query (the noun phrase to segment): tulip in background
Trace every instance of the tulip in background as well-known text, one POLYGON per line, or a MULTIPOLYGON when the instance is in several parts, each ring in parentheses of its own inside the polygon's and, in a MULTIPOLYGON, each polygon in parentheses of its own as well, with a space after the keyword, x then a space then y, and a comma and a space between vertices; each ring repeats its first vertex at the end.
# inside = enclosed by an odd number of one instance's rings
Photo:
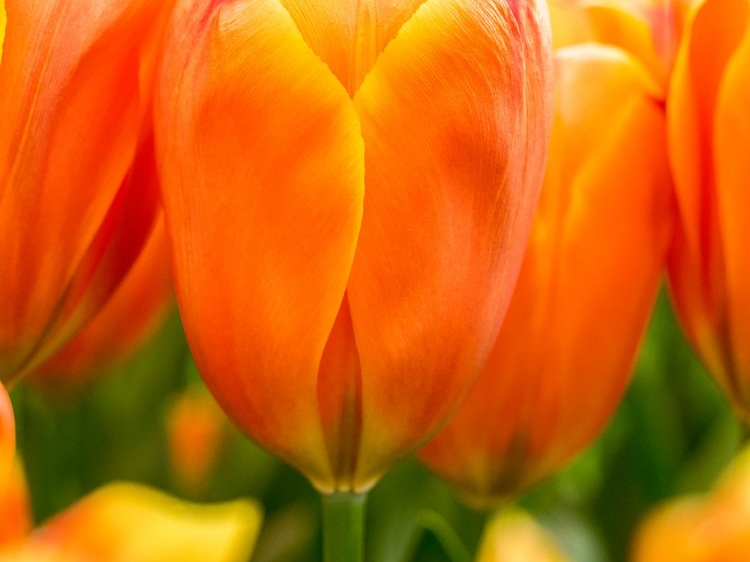
POLYGON ((693 496, 671 500, 656 510, 642 524, 634 540, 632 562, 739 562, 750 559, 750 449, 746 449, 740 453, 712 491, 704 497, 693 496))
MULTIPOLYGON (((175 287, 188 341, 204 380, 235 424, 302 472, 321 492, 366 492, 393 463, 410 452, 439 427, 460 402, 483 363, 500 324, 518 270, 545 162, 551 106, 548 25, 543 4, 510 0, 432 0, 317 2, 309 0, 180 0, 168 34, 156 107, 157 139, 167 225, 172 240, 175 287)), ((362 554, 340 551, 336 556, 354 561, 362 554)), ((361 504, 362 499, 341 494, 337 500, 361 504)))
POLYGON ((159 0, 52 1, 48 0, 8 0, 5 4, 8 19, 0 72, 0 263, 0 380, 8 385, 36 368, 82 328, 109 298, 136 259, 150 234, 158 212, 158 191, 151 128, 152 88, 157 55, 170 2, 159 0))
POLYGON ((558 469, 598 435, 617 406, 628 380, 657 292, 670 235, 672 205, 666 155, 664 115, 659 102, 659 88, 635 58, 615 47, 588 44, 560 49, 556 54, 557 97, 549 159, 543 189, 519 279, 504 323, 488 361, 468 399, 448 425, 420 454, 422 461, 457 487, 471 506, 486 507, 501 504, 558 469))
POLYGON ((176 398, 167 415, 167 432, 171 471, 182 488, 195 496, 200 496, 206 489, 218 461, 221 447, 227 436, 227 430, 230 426, 225 415, 205 389, 189 389, 176 398))
POLYGON ((687 18, 686 27, 675 65, 667 101, 669 150, 679 209, 675 240, 669 260, 671 292, 676 311, 689 340, 745 422, 750 421, 750 256, 747 246, 750 235, 750 161, 747 148, 750 144, 750 114, 748 110, 750 86, 750 3, 746 0, 703 0, 695 3, 687 18))
POLYGON ((4 386, 0 382, 0 496, 2 496, 7 485, 10 480, 15 452, 15 423, 11 401, 4 386))

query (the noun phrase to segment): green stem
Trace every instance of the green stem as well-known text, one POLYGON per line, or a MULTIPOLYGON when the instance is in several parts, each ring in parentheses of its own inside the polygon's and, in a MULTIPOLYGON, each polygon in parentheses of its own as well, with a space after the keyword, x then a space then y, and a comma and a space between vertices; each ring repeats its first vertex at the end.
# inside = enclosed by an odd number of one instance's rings
POLYGON ((324 562, 362 562, 364 558, 364 518, 367 494, 337 493, 322 496, 323 511, 323 542, 324 562))

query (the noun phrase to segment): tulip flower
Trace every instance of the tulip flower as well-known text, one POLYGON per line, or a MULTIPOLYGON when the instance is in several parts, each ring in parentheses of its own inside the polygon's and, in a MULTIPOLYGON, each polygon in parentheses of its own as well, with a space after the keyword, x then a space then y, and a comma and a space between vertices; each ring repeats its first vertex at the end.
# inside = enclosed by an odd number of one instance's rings
POLYGON ((172 300, 171 280, 166 236, 163 220, 159 220, 141 253, 111 297, 90 323, 58 352, 31 374, 31 380, 37 387, 46 388, 57 392, 63 388, 75 390, 91 382, 97 375, 110 370, 137 351, 154 333, 163 322, 172 300))
POLYGON ((224 414, 207 391, 189 389, 179 396, 168 412, 167 435, 172 472, 183 488, 197 494, 205 489, 218 460, 221 447, 230 425, 224 414))
POLYGON ((434 433, 461 401, 489 352, 515 280, 543 172, 551 107, 551 73, 546 12, 541 2, 508 0, 425 0, 324 2, 312 0, 179 0, 168 32, 156 105, 156 127, 165 214, 171 239, 176 292, 188 341, 204 380, 235 424, 298 469, 322 492, 365 492, 394 463, 434 433))
POLYGON ((488 525, 481 542, 477 555, 476 562, 567 562, 566 558, 555 543, 552 537, 529 515, 520 511, 513 511, 496 515, 488 525))
POLYGON ((690 0, 549 0, 554 46, 558 48, 592 41, 616 46, 626 51, 638 59, 662 87, 666 89, 680 34, 681 25, 690 0))
POLYGON ((112 294, 140 252, 153 227, 158 208, 158 193, 153 145, 150 138, 153 79, 156 59, 170 2, 163 0, 6 0, 7 27, 0 70, 0 263, 0 382, 11 383, 38 367, 88 322, 112 294))
POLYGON ((696 3, 689 14, 672 78, 667 105, 669 150, 679 210, 675 240, 669 260, 671 290, 674 306, 687 337, 745 422, 750 421, 750 256, 746 248, 750 236, 750 192, 746 186, 750 171, 747 147, 750 142, 750 115, 747 110, 750 88, 750 6, 747 0, 704 0, 696 3))
POLYGON ((140 485, 117 483, 99 489, 29 534, 0 543, 0 560, 7 562, 85 562, 95 560, 99 562, 173 562, 177 560, 189 562, 246 562, 253 548, 259 528, 261 516, 259 507, 252 502, 241 500, 215 505, 196 505, 177 500, 140 485))
POLYGON ((632 562, 738 562, 750 559, 750 449, 745 449, 733 462, 712 491, 704 496, 688 496, 671 500, 651 513, 641 525, 634 540, 632 562))
POLYGON ((499 504, 555 471, 597 436, 616 407, 625 388, 656 295, 670 234, 671 196, 666 155, 664 115, 658 99, 660 89, 634 57, 619 49, 594 43, 561 49, 556 54, 557 97, 549 159, 543 189, 519 279, 505 320, 488 361, 467 400, 445 429, 421 453, 421 459, 433 470, 455 485, 469 504, 480 508, 499 504))

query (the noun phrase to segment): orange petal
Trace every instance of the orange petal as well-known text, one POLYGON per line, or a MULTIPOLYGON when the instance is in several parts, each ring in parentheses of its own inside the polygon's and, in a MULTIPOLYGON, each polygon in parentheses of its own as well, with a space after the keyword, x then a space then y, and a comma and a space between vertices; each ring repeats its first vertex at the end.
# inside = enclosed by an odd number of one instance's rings
POLYGON ((25 474, 20 462, 17 458, 12 465, 10 477, 4 489, 0 483, 0 523, 0 549, 4 545, 23 539, 31 531, 32 525, 30 499, 25 474))
POLYGON ((365 147, 367 193, 363 223, 348 292, 362 371, 362 423, 361 452, 357 468, 357 487, 366 488, 393 462, 433 433, 459 403, 489 351, 515 281, 543 171, 551 109, 548 24, 536 2, 487 3, 470 1, 430 0, 423 4, 386 48, 354 98, 361 121, 365 147))
POLYGON ((211 4, 187 0, 179 2, 167 48, 161 93, 157 108, 165 212, 174 250, 175 283, 186 332, 199 369, 217 399, 237 425, 252 434, 258 441, 297 467, 321 488, 331 488, 331 473, 318 414, 317 383, 318 366, 344 294, 360 227, 364 186, 363 145, 354 108, 343 87, 305 43, 287 11, 275 0, 240 0, 211 4))
POLYGON ((396 35, 403 24, 425 0, 337 0, 333 2, 311 2, 307 0, 280 0, 291 15, 305 40, 316 54, 324 61, 346 89, 353 96, 385 47, 396 35))
MULTIPOLYGON (((714 128, 714 151, 719 223, 721 230, 727 287, 727 310, 729 326, 729 344, 733 350, 732 367, 736 374, 737 399, 746 413, 750 416, 750 285, 750 254, 747 247, 750 236, 750 190, 747 185, 750 174, 750 161, 747 150, 750 145, 750 116, 747 111, 750 98, 750 11, 746 10, 744 21, 744 37, 726 67, 717 99, 714 128)), ((735 17, 728 13, 726 17, 735 17)))
POLYGON ((256 504, 243 500, 213 505, 189 504, 143 486, 133 484, 117 483, 101 488, 50 521, 32 535, 25 547, 19 547, 17 556, 24 551, 46 553, 50 560, 96 560, 110 562, 173 562, 177 560, 187 562, 243 562, 249 559, 260 527, 261 508, 256 504))
POLYGON ((65 2, 42 0, 9 0, 7 7, 11 23, 6 33, 0 77, 0 255, 0 301, 8 304, 0 309, 0 380, 7 380, 34 358, 42 339, 52 337, 51 330, 66 306, 64 299, 77 294, 75 278, 88 253, 98 254, 98 239, 133 159, 142 121, 150 102, 142 97, 143 51, 153 47, 158 35, 154 22, 168 4, 155 0, 103 1, 74 8, 65 2))
POLYGON ((716 149, 713 145, 715 132, 714 123, 723 74, 746 29, 748 17, 748 6, 746 0, 706 0, 697 3, 688 18, 687 27, 674 69, 668 100, 668 127, 670 160, 674 176, 679 210, 679 221, 670 261, 670 280, 672 296, 684 329, 721 385, 730 392, 736 387, 732 367, 727 363, 725 302, 726 298, 726 267, 721 240, 717 177, 716 149))
POLYGON ((558 50, 556 67, 557 89, 556 112, 546 176, 521 272, 503 325, 489 359, 466 402, 444 430, 421 452, 421 458, 433 469, 455 484, 469 501, 478 505, 492 504, 517 493, 553 471, 596 436, 614 410, 624 390, 655 297, 670 235, 671 200, 666 157, 664 113, 655 98, 659 89, 633 57, 614 47, 589 44, 558 50), (599 329, 603 318, 607 319, 607 330, 599 329))
MULTIPOLYGON (((172 300, 171 282, 167 242, 163 219, 152 230, 148 241, 132 267, 104 307, 100 309, 94 319, 56 354, 33 373, 32 380, 37 384, 57 391, 62 387, 77 388, 88 382, 97 375, 109 370, 133 353, 148 339, 161 324, 172 300)), ((110 244, 110 248, 122 252, 128 244, 110 244)), ((107 269, 111 272, 125 260, 119 259, 107 269)))

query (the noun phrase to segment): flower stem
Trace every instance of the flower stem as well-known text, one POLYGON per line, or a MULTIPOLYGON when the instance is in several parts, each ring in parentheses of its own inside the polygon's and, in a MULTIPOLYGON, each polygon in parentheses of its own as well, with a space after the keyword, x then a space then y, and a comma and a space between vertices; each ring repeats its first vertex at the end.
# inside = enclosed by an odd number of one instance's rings
POLYGON ((323 509, 323 542, 324 562, 362 562, 364 558, 364 518, 367 494, 337 493, 322 496, 323 509))

